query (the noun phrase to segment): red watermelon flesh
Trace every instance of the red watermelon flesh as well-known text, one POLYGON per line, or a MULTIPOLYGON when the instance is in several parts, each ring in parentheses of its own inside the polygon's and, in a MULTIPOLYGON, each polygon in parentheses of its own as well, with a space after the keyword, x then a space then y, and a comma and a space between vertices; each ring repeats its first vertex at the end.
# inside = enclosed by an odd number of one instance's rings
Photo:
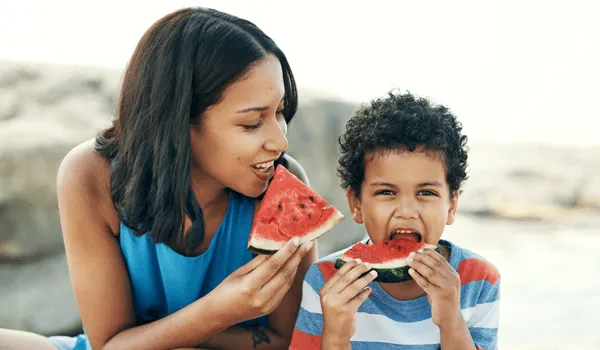
POLYGON ((387 283, 397 283, 412 279, 408 273, 408 267, 406 260, 411 252, 416 252, 422 249, 431 249, 438 250, 439 248, 435 245, 407 239, 393 239, 391 240, 385 240, 376 244, 366 244, 359 242, 355 244, 343 253, 341 257, 337 259, 335 266, 338 269, 348 261, 359 259, 364 262, 371 264, 373 270, 377 271, 378 275, 375 281, 387 283))
POLYGON ((255 252, 263 254, 271 254, 277 251, 288 241, 294 237, 300 238, 300 243, 313 240, 329 231, 339 223, 344 217, 338 210, 287 170, 284 166, 279 165, 255 215, 247 248, 255 252))

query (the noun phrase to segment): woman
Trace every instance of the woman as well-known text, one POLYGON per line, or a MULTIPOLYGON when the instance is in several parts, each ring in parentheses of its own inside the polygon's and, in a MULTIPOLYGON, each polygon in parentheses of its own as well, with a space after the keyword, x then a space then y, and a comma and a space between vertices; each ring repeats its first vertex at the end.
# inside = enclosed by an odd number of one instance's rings
POLYGON ((211 348, 287 348, 300 304, 302 279, 307 269, 316 258, 316 246, 312 241, 299 247, 292 241, 272 257, 253 256, 246 248, 254 211, 272 176, 274 167, 281 163, 306 182, 306 176, 298 163, 285 154, 287 124, 296 112, 297 98, 294 78, 285 56, 270 38, 248 21, 212 9, 191 8, 177 11, 159 20, 142 37, 125 72, 116 121, 95 139, 77 146, 63 160, 57 177, 59 209, 71 279, 85 332, 77 338, 46 337, 24 332, 0 330, 0 346, 37 349, 166 349, 201 346, 211 348))

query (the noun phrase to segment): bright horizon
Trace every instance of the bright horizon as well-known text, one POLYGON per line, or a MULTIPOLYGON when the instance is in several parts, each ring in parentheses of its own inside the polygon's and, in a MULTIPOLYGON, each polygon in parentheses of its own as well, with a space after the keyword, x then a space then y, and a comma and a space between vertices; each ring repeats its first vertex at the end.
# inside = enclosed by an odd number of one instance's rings
POLYGON ((273 2, 261 1, 180 1, 153 4, 137 1, 108 2, 94 8, 92 2, 54 1, 0 2, 0 60, 41 62, 117 68, 123 68, 141 35, 154 22, 165 14, 185 6, 201 6, 212 7, 253 21, 275 40, 288 56, 299 86, 316 89, 354 101, 364 101, 384 94, 390 89, 396 87, 447 105, 465 125, 465 131, 472 141, 491 141, 503 143, 533 142, 557 145, 583 146, 600 145, 597 128, 600 108, 596 102, 600 91, 600 1, 567 1, 550 3, 539 1, 454 2, 432 1, 417 2, 380 1, 376 7, 360 0, 350 6, 348 2, 334 1, 273 2))

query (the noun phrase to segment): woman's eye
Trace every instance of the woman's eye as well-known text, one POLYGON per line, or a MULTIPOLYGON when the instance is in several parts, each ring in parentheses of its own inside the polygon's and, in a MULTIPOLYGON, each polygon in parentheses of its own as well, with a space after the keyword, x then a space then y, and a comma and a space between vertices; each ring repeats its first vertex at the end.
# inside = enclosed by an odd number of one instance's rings
POLYGON ((251 125, 241 125, 247 130, 251 130, 258 129, 262 124, 262 123, 260 120, 258 123, 251 125))

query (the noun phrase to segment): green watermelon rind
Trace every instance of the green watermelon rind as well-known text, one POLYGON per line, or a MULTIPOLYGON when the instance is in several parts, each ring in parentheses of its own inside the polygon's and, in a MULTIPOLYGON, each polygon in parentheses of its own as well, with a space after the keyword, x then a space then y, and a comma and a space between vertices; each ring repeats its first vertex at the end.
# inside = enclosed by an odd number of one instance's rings
MULTIPOLYGON (((412 276, 408 272, 410 268, 408 265, 401 266, 390 268, 377 268, 375 267, 371 269, 377 272, 377 276, 374 280, 375 282, 386 283, 399 283, 408 281, 412 279, 412 276)), ((340 269, 347 262, 339 257, 335 263, 335 269, 340 269)), ((439 253, 440 253, 439 246, 432 245, 428 245, 423 248, 426 249, 432 249, 439 253)))

